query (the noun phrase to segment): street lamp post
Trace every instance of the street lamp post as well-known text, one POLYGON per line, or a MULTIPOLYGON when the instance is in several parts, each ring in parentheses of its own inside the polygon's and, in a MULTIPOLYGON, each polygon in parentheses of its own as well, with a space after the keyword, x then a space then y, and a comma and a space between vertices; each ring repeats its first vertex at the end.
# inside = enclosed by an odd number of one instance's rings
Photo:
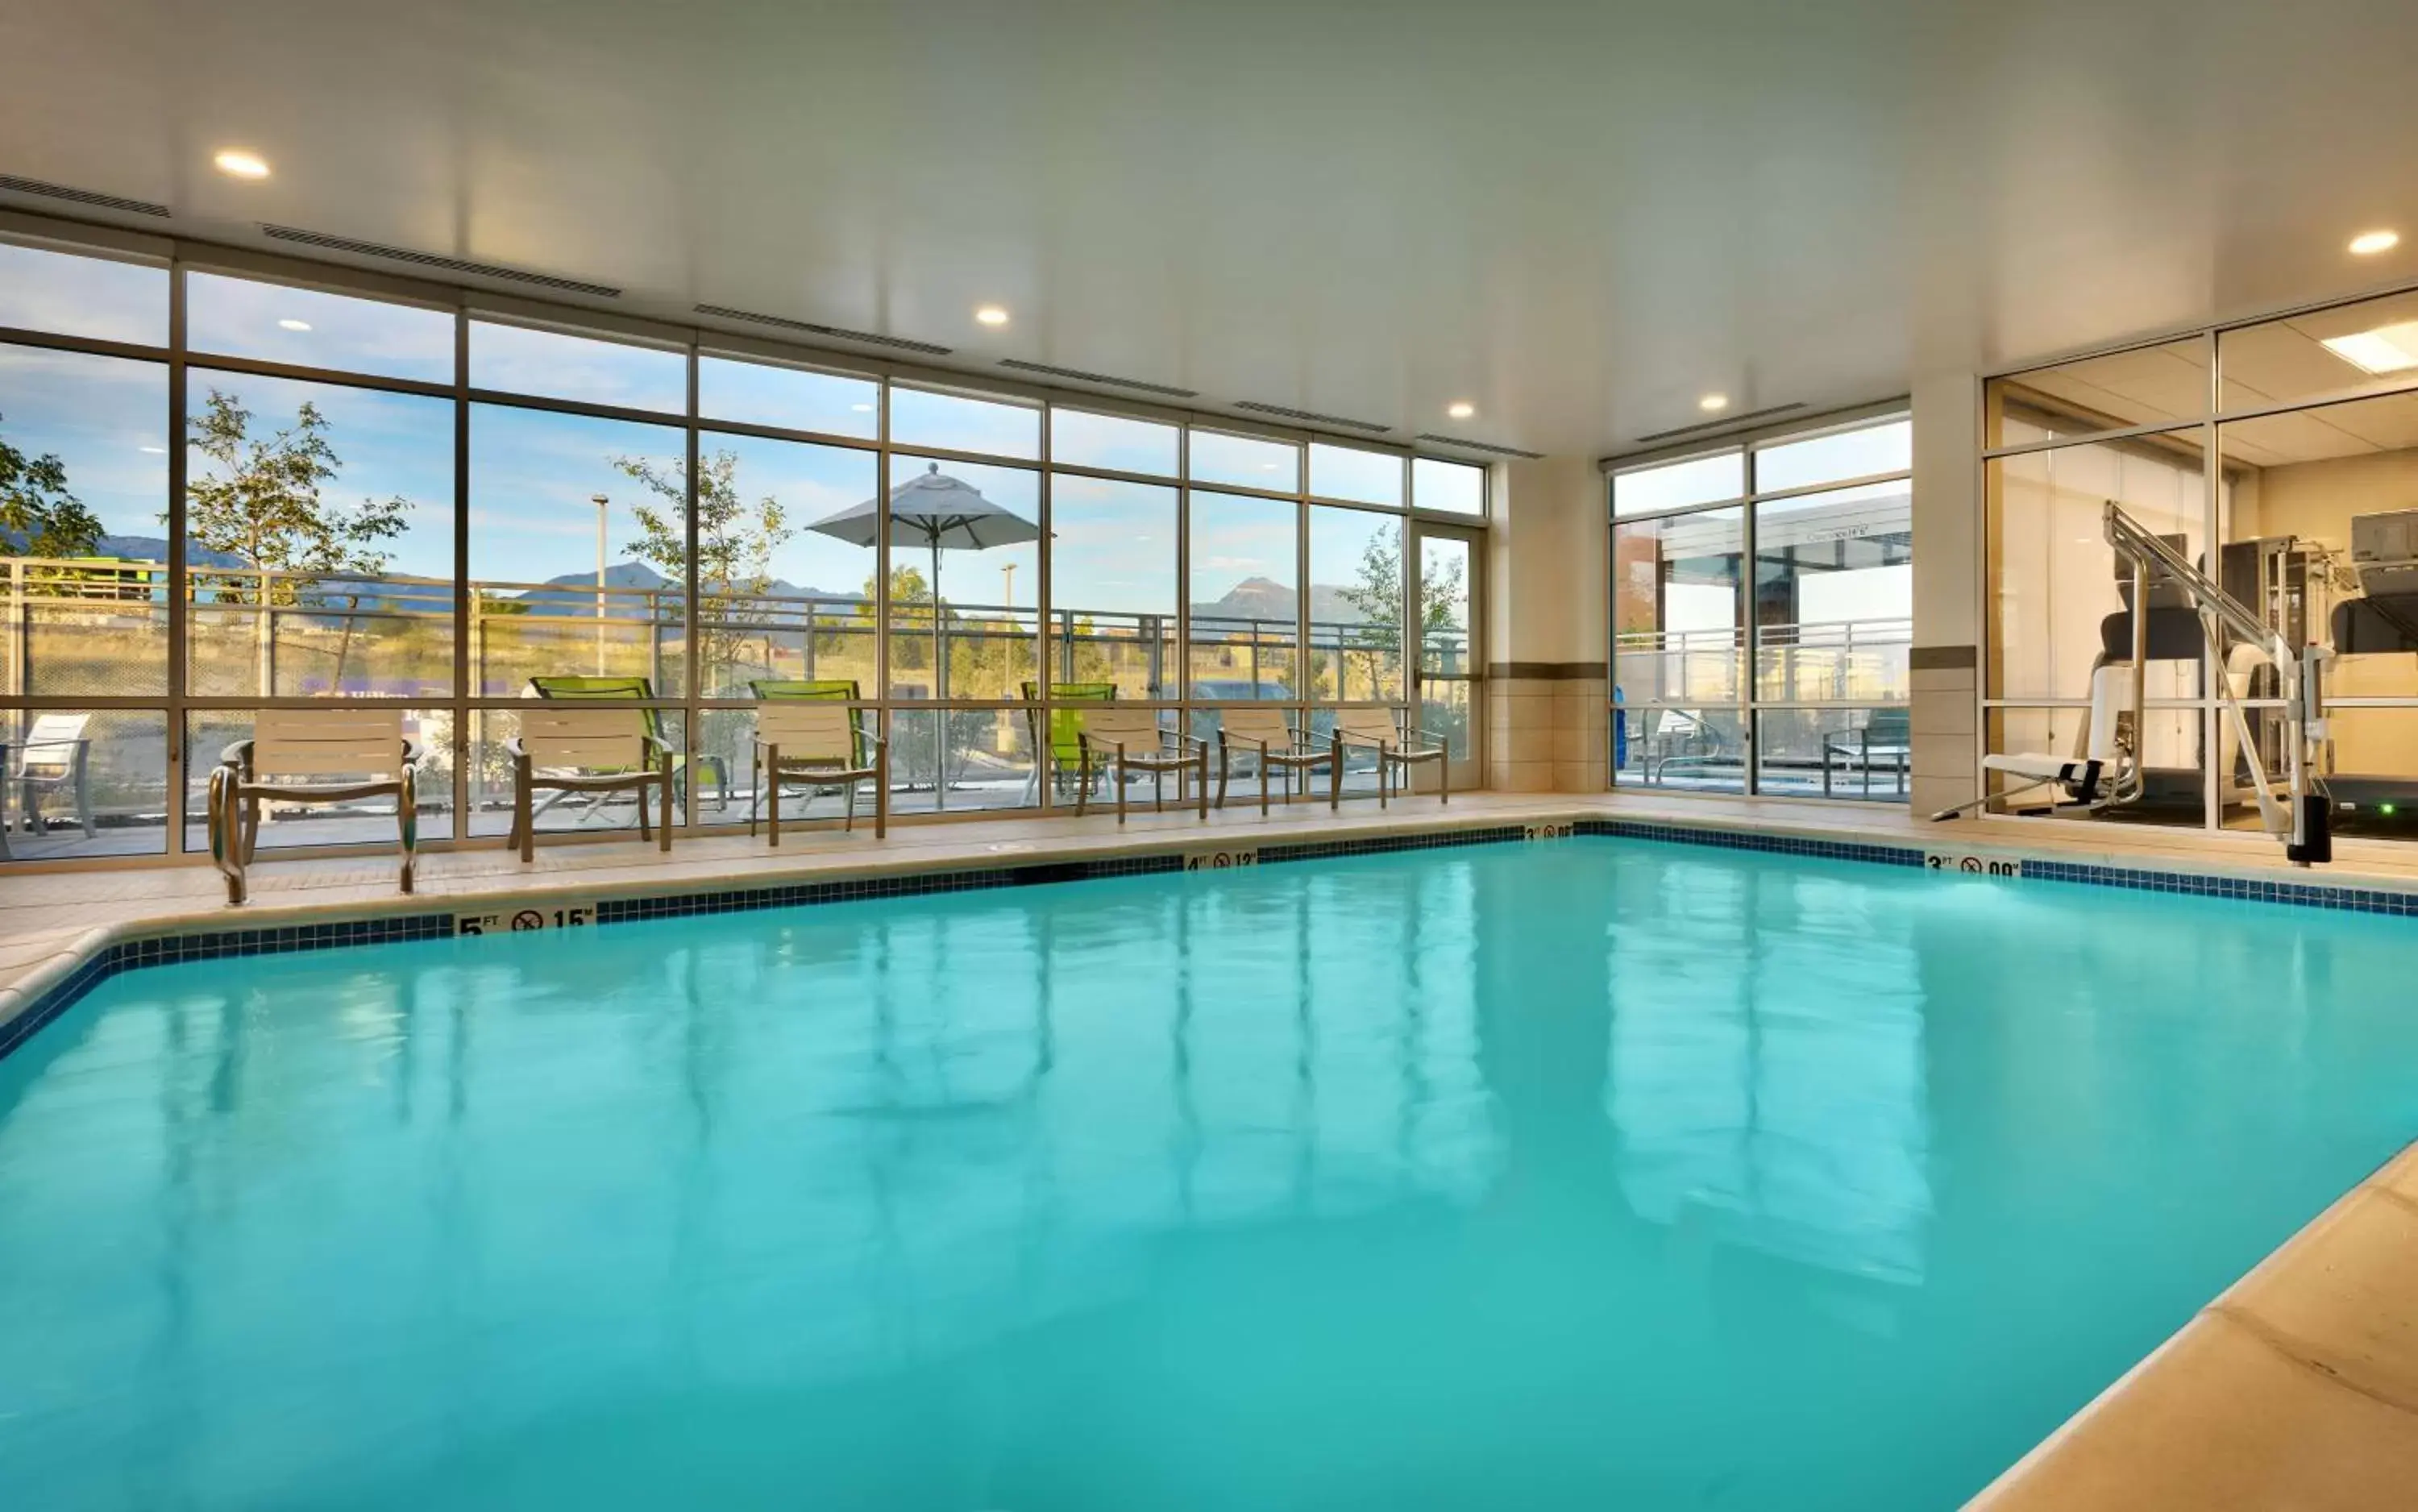
POLYGON ((590 500, 597 508, 595 573, 596 593, 594 670, 599 677, 605 673, 606 569, 608 496, 600 493, 592 496, 590 500))

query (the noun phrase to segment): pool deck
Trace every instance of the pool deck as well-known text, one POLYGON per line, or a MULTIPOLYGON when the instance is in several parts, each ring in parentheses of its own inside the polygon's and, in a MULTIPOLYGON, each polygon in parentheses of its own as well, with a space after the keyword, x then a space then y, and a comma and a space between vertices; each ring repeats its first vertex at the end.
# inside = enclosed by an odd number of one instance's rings
MULTIPOLYGON (((1260 816, 1255 807, 1137 815, 1121 830, 1112 817, 991 819, 894 826, 887 840, 827 830, 789 830, 779 851, 742 834, 706 832, 662 853, 631 838, 543 844, 528 867, 499 848, 423 853, 416 895, 397 894, 391 855, 264 861, 251 872, 252 903, 228 909, 221 878, 207 865, 164 865, 0 876, 0 1026, 109 943, 146 936, 450 911, 506 901, 533 905, 1333 840, 1364 840, 1447 830, 1605 818, 2273 881, 2295 880, 2418 893, 2418 845, 2338 841, 2336 863, 2312 871, 2288 868, 2272 840, 2134 826, 1991 819, 1932 825, 1893 805, 1660 795, 1465 793, 1441 808, 1433 798, 1348 804, 1339 815, 1310 802, 1260 816)), ((2418 1505, 2418 1145, 2414 1145, 2328 1210, 1996 1482, 1972 1504, 1996 1511, 2292 1507, 2302 1512, 2418 1505)))

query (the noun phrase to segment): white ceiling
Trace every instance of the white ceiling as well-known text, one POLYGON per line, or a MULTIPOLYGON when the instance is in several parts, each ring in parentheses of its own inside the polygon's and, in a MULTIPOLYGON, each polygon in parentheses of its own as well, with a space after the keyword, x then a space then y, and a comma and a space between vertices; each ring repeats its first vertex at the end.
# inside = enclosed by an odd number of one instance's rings
POLYGON ((1007 355, 1201 389, 1206 408, 1247 398, 1545 451, 1599 452, 1698 419, 1697 395, 1722 389, 1737 408, 1851 403, 1903 392, 1917 373, 1997 363, 2418 276, 2418 24, 2408 0, 13 0, 0 10, 0 173, 163 202, 192 235, 252 243, 266 221, 610 283, 633 312, 679 316, 699 301, 942 343, 977 369, 1007 355), (276 166, 260 185, 214 175, 211 151, 240 143, 276 166), (2349 258, 2345 239, 2381 223, 2409 238, 2384 259, 2349 258), (989 299, 1016 313, 1001 333, 970 319, 989 299), (1443 408, 1465 397, 1480 417, 1456 424, 1443 408))

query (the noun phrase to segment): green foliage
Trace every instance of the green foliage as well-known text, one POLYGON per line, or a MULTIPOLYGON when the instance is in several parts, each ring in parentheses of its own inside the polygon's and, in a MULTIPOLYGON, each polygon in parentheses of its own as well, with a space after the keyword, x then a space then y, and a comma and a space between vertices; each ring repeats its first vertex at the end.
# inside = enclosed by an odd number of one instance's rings
MULTIPOLYGON (((1338 595, 1360 622, 1343 629, 1343 653, 1347 664, 1355 656, 1362 660, 1364 673, 1372 684, 1383 678, 1386 665, 1400 650, 1404 572, 1400 527, 1388 526, 1372 534, 1358 563, 1356 580, 1338 588, 1338 595)), ((1456 557, 1445 572, 1421 576, 1417 607, 1418 634, 1423 637, 1458 627, 1456 621, 1465 597, 1463 562, 1456 557)))
POLYGON ((71 557, 96 553, 102 531, 101 522, 69 492, 65 465, 55 453, 30 457, 0 437, 0 527, 18 542, 17 553, 36 557, 71 557))
MULTIPOLYGON (((723 687, 749 644, 786 611, 765 598, 773 580, 773 557, 797 532, 780 500, 770 493, 752 502, 742 496, 737 476, 738 454, 725 448, 701 460, 695 493, 699 592, 704 598, 697 633, 706 688, 723 687)), ((640 536, 623 548, 675 585, 685 586, 688 568, 686 540, 690 483, 684 461, 666 469, 647 458, 616 457, 613 466, 653 496, 632 505, 640 536)))
POLYGON ((295 605, 315 579, 373 577, 384 571, 391 555, 378 546, 405 533, 410 502, 399 496, 346 506, 323 498, 323 488, 340 476, 343 464, 328 437, 329 422, 313 403, 303 402, 293 424, 262 440, 250 435, 253 415, 234 397, 213 387, 204 414, 190 420, 190 443, 212 466, 187 485, 187 532, 192 546, 238 557, 266 573, 292 574, 276 579, 227 580, 212 595, 219 603, 295 605))

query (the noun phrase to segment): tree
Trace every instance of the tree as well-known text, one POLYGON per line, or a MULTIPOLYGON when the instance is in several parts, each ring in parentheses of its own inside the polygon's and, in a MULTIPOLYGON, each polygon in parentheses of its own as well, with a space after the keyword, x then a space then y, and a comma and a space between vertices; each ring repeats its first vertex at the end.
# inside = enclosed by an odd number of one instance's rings
POLYGON ((192 547, 235 556, 263 573, 263 580, 248 588, 238 581, 217 591, 218 603, 296 604, 319 579, 373 577, 384 571, 392 555, 377 546, 405 533, 410 502, 399 495, 344 507, 323 498, 321 489, 340 476, 343 465, 328 436, 329 423, 313 403, 301 403, 294 424, 261 441, 250 437, 251 416, 237 398, 212 388, 205 414, 191 421, 191 446, 217 466, 214 471, 188 481, 187 534, 192 547))
MULTIPOLYGON (((779 499, 768 494, 751 505, 742 497, 736 477, 738 454, 725 448, 701 462, 696 492, 698 585, 712 610, 698 615, 699 653, 705 688, 720 691, 723 672, 736 664, 746 642, 780 618, 781 606, 768 601, 773 555, 797 533, 779 499)), ((684 587, 687 573, 686 522, 689 509, 688 478, 684 461, 665 469, 650 459, 618 457, 613 466, 655 496, 632 506, 641 535, 624 549, 666 578, 684 587)))
POLYGON ((34 557, 69 557, 90 556, 97 551, 103 529, 99 518, 69 491, 65 464, 54 454, 30 456, 0 438, 0 530, 7 533, 13 552, 34 557))
MULTIPOLYGON (((301 403, 294 423, 261 440, 251 436, 252 414, 233 396, 213 387, 204 414, 191 419, 188 435, 192 447, 215 466, 187 483, 186 536, 193 549, 234 556, 256 571, 255 578, 223 577, 211 594, 215 603, 253 605, 262 693, 274 693, 272 608, 321 603, 317 590, 325 580, 372 579, 384 571, 392 555, 379 546, 406 532, 410 503, 399 495, 346 506, 323 498, 323 487, 339 478, 343 465, 328 436, 329 422, 312 402, 301 403)), ((360 594, 357 586, 345 606, 344 635, 336 656, 335 686, 341 687, 360 594)))
MULTIPOLYGON (((1342 629, 1342 649, 1347 668, 1352 656, 1361 656, 1371 696, 1382 696, 1386 664, 1399 658, 1402 618, 1403 567, 1399 527, 1388 526, 1372 532, 1357 568, 1357 581, 1338 588, 1338 595, 1358 619, 1342 629)), ((1462 561, 1456 557, 1443 572, 1421 574, 1417 618, 1421 641, 1447 631, 1466 628, 1457 623, 1465 597, 1462 561)), ((1350 697, 1349 689, 1337 689, 1338 697, 1350 697)))

